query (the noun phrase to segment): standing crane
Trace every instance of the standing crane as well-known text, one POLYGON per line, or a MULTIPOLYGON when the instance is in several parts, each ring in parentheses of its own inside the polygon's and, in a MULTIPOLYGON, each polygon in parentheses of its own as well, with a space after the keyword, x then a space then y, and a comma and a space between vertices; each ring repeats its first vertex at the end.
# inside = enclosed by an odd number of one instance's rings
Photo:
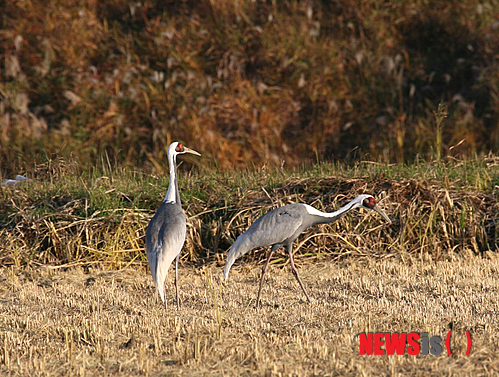
POLYGON ((170 176, 169 186, 165 199, 148 225, 146 232, 146 251, 150 269, 155 287, 159 293, 161 299, 165 304, 165 290, 164 286, 168 271, 173 260, 176 259, 175 278, 176 299, 177 307, 180 307, 178 285, 178 265, 180 253, 186 238, 186 219, 181 206, 181 201, 178 186, 176 162, 176 155, 189 153, 201 156, 198 152, 188 148, 178 142, 172 142, 168 148, 167 155, 169 164, 170 176))
POLYGON ((314 225, 330 223, 337 220, 353 209, 358 208, 363 208, 376 211, 386 220, 391 223, 390 219, 382 210, 377 207, 374 197, 370 195, 364 194, 357 197, 337 211, 330 213, 326 213, 318 210, 309 205, 300 203, 290 204, 273 210, 263 215, 252 224, 245 233, 241 234, 230 248, 224 270, 224 278, 228 279, 230 269, 237 258, 258 247, 272 246, 268 257, 263 267, 260 282, 256 303, 256 307, 259 307, 259 300, 265 273, 273 253, 281 247, 285 247, 288 251, 292 272, 310 303, 310 298, 298 274, 293 257, 293 242, 304 230, 314 225))

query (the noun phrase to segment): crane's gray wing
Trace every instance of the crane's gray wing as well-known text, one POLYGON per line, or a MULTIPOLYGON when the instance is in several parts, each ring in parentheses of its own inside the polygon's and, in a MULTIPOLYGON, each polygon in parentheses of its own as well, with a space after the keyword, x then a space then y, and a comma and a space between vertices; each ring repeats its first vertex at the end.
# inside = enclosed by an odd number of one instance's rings
POLYGON ((228 278, 229 271, 235 260, 255 248, 260 247, 278 244, 283 244, 286 240, 295 235, 303 223, 303 213, 304 209, 302 204, 291 204, 273 210, 260 217, 249 227, 247 231, 239 236, 231 247, 228 254, 226 264, 224 270, 224 277, 228 278))
POLYGON ((146 251, 149 264, 154 283, 160 295, 163 302, 165 302, 164 293, 164 285, 170 265, 180 252, 185 241, 186 235, 186 218, 181 208, 178 204, 170 202, 164 202, 154 216, 148 226, 146 232, 146 251))

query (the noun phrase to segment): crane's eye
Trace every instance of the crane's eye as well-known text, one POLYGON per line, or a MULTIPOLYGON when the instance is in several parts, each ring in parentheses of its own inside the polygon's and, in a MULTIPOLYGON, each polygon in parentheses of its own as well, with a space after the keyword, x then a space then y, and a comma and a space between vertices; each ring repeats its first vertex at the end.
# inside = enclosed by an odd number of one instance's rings
POLYGON ((373 209, 376 204, 376 202, 374 198, 373 197, 369 197, 365 199, 364 198, 363 204, 365 207, 373 209))
POLYGON ((178 143, 178 144, 175 150, 177 151, 175 152, 183 152, 184 150, 184 148, 182 144, 180 143, 178 143))

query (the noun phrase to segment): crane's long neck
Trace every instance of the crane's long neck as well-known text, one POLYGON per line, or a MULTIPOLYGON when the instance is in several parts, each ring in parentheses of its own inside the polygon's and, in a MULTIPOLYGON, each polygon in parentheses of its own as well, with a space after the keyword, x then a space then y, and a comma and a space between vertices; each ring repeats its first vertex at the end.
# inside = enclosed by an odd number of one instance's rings
POLYGON ((307 205, 306 208, 309 213, 315 217, 314 224, 321 224, 330 223, 335 221, 339 219, 351 210, 351 209, 355 208, 357 203, 353 200, 338 210, 330 213, 320 211, 312 207, 307 205))
POLYGON ((169 202, 173 202, 181 205, 181 201, 178 186, 177 170, 176 163, 176 159, 174 155, 169 158, 170 180, 168 190, 164 201, 169 202))

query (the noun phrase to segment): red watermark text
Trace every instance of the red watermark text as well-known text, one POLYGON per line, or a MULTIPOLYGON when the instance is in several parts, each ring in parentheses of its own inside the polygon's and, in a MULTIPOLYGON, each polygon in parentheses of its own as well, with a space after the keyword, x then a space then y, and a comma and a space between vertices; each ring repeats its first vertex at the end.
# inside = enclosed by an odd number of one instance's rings
MULTIPOLYGON (((415 355, 419 354, 426 355, 440 355, 445 347, 448 355, 452 354, 450 345, 451 335, 451 330, 447 334, 444 344, 442 338, 436 335, 430 337, 427 332, 420 334, 415 332, 405 333, 384 333, 380 332, 370 333, 359 333, 360 355, 406 355, 404 354, 415 355)), ((466 331, 467 344, 466 355, 468 355, 471 349, 471 338, 470 333, 466 331)))

